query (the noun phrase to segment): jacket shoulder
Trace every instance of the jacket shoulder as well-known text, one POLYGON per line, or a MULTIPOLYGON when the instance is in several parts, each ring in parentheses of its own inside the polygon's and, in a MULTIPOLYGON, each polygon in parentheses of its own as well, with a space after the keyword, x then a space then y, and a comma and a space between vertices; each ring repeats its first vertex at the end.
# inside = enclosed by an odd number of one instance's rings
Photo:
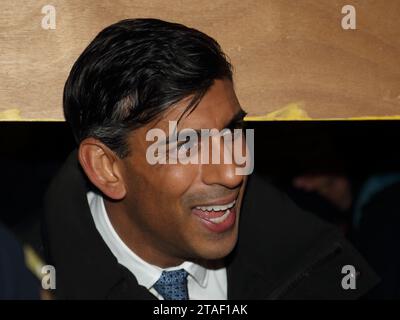
POLYGON ((257 176, 251 176, 249 181, 242 209, 239 242, 238 249, 247 252, 248 260, 264 278, 267 284, 263 297, 270 299, 355 299, 364 295, 378 283, 378 277, 361 255, 344 237, 336 227, 323 221, 316 216, 299 208, 282 192, 267 181, 257 176))

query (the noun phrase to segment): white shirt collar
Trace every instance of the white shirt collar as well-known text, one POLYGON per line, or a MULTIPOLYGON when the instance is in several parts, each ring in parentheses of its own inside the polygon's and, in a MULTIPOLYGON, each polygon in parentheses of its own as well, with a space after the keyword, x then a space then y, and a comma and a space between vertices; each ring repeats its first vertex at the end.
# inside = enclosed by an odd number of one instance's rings
POLYGON ((168 271, 180 269, 185 269, 189 274, 200 286, 205 287, 207 286, 208 274, 208 270, 204 267, 189 261, 184 262, 179 266, 163 269, 157 266, 148 263, 142 259, 137 255, 124 243, 115 230, 110 221, 104 205, 104 201, 102 196, 92 191, 88 191, 87 197, 91 213, 97 229, 100 234, 107 245, 120 264, 124 266, 134 274, 139 284, 149 289, 153 286, 160 277, 163 271, 168 271))

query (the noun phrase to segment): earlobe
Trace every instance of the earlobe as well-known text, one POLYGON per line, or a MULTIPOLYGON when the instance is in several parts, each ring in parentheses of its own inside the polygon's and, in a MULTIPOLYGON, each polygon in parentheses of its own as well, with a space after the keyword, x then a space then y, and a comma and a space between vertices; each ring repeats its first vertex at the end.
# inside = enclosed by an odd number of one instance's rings
POLYGON ((79 161, 84 171, 91 182, 95 186, 106 196, 114 200, 120 200, 125 197, 126 190, 122 174, 118 164, 118 157, 106 146, 98 140, 93 138, 87 138, 80 143, 78 157, 79 157, 79 161))

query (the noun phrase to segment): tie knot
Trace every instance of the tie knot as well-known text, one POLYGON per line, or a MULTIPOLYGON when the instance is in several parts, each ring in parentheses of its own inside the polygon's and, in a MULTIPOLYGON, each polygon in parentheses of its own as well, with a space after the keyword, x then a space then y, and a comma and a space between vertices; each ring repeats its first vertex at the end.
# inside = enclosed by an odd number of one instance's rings
POLYGON ((183 269, 171 271, 163 271, 161 276, 157 282, 153 286, 157 291, 158 293, 162 295, 165 300, 188 300, 188 295, 187 280, 188 272, 183 269))

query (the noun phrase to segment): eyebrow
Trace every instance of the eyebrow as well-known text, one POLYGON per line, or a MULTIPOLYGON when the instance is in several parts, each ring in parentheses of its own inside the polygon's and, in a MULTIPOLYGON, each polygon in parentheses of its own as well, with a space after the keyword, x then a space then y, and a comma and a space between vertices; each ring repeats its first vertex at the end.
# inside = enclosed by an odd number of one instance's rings
MULTIPOLYGON (((247 114, 241 107, 240 109, 232 118, 226 126, 223 127, 225 128, 229 128, 233 126, 238 123, 242 122, 247 114)), ((164 140, 159 142, 161 143, 165 143, 166 146, 168 146, 170 141, 170 136, 169 136, 164 140)), ((201 130, 203 129, 196 129, 190 128, 191 129, 198 135, 196 136, 201 136, 201 130)), ((178 137, 180 133, 183 132, 189 128, 183 128, 185 129, 179 130, 176 133, 178 137)))
MULTIPOLYGON (((247 112, 246 112, 241 108, 232 118, 226 126, 223 127, 226 128, 230 128, 234 126, 236 124, 242 122, 247 114, 247 112)), ((201 130, 203 129, 192 129, 199 137, 201 134, 201 130)), ((183 132, 189 128, 184 128, 184 129, 177 131, 177 132, 178 137, 180 133, 183 132)), ((168 144, 168 141, 167 142, 168 144)))

